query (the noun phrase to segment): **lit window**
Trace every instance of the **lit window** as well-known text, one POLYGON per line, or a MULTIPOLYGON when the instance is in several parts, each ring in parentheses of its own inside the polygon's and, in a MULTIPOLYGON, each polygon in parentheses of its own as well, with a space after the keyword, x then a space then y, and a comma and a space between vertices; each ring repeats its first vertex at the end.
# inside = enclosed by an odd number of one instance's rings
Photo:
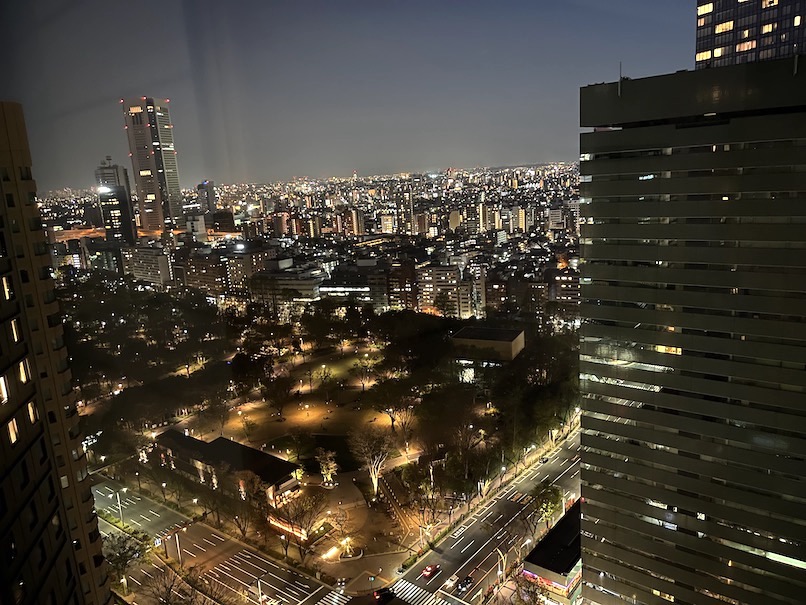
POLYGON ((152 170, 140 170, 139 173, 140 176, 149 176, 152 174, 151 171, 152 170))
POLYGON ((10 441, 12 445, 18 441, 19 437, 18 427, 16 419, 12 418, 7 424, 7 428, 9 436, 10 441))
POLYGON ((710 13, 713 11, 713 4, 714 3, 710 2, 709 3, 702 5, 698 6, 697 9, 697 15, 700 16, 710 13))
POLYGON ((697 27, 702 27, 706 25, 706 19, 701 17, 697 19, 697 27))
POLYGON ((709 50, 705 51, 703 51, 696 54, 695 60, 698 61, 702 61, 710 59, 713 53, 709 50))
POLYGON ((29 364, 27 359, 23 359, 18 365, 19 377, 21 383, 25 384, 30 381, 30 369, 29 364))
POLYGON ((11 326, 12 336, 15 343, 19 343, 21 339, 21 335, 19 327, 19 320, 15 318, 11 320, 11 326))
POLYGON ((777 27, 777 23, 769 23, 771 24, 766 24, 762 26, 762 34, 772 33, 771 32, 777 27))
POLYGON ((742 52, 750 50, 756 48, 756 43, 755 39, 750 41, 743 42, 736 45, 736 52, 742 52))
POLYGON ((37 409, 34 401, 30 401, 27 405, 29 419, 32 425, 37 422, 39 418, 37 409))
POLYGON ((10 280, 8 276, 2 276, 2 283, 3 295, 5 300, 11 300, 13 297, 13 293, 10 280))
POLYGON ((717 47, 719 48, 715 48, 713 52, 713 56, 716 58, 723 56, 726 52, 727 51, 727 47, 717 47))
POLYGON ((715 29, 715 33, 718 34, 726 32, 733 30, 734 25, 734 21, 727 21, 716 25, 715 29))
POLYGON ((799 15, 798 15, 794 17, 794 23, 793 23, 795 27, 799 27, 801 24, 802 17, 799 15))
POLYGON ((762 8, 768 8, 773 7, 778 5, 778 0, 762 0, 762 8))
POLYGON ((5 376, 0 376, 0 403, 6 403, 9 398, 8 385, 7 380, 5 376))

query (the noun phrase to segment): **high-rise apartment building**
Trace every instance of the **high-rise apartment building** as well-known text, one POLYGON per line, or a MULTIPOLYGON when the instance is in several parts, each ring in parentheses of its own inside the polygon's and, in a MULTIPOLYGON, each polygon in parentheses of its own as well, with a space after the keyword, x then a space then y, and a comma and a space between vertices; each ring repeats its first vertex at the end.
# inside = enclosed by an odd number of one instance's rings
POLYGON ((789 58, 589 86, 581 89, 581 125, 595 130, 581 134, 581 240, 583 257, 581 370, 584 599, 595 604, 775 605, 803 603, 806 592, 806 279, 806 73, 789 58))
POLYGON ((802 0, 697 0, 696 54, 695 59, 697 69, 730 65, 755 61, 789 57, 803 52, 806 41, 806 2, 802 0))
POLYGON ((167 99, 141 98, 122 100, 126 128, 140 212, 140 226, 146 230, 163 230, 183 227, 182 199, 173 136, 173 128, 167 99))
POLYGON ((102 160, 95 171, 95 177, 96 185, 101 186, 121 186, 125 188, 127 194, 131 199, 131 193, 130 184, 128 176, 128 172, 125 167, 112 163, 112 156, 106 156, 105 160, 102 160))
POLYGON ((0 424, 0 551, 0 602, 18 605, 82 603, 100 605, 111 602, 107 566, 101 551, 101 541, 80 433, 59 307, 54 291, 49 252, 35 198, 35 183, 32 176, 30 153, 21 105, 0 102, 0 191, 2 195, 2 221, 0 225, 0 424))

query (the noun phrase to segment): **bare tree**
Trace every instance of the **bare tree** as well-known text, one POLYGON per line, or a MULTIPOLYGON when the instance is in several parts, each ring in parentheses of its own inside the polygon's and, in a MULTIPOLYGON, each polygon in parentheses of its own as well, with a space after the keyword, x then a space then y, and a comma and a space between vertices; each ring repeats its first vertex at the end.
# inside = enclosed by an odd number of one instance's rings
POLYGON ((223 435, 223 429, 230 417, 230 406, 226 396, 226 392, 219 392, 211 395, 207 400, 202 414, 211 420, 218 429, 221 435, 223 435))
POLYGON ((328 506, 328 499, 325 493, 318 491, 301 495, 288 501, 282 508, 278 509, 277 514, 289 523, 295 530, 291 537, 297 546, 301 563, 304 562, 308 552, 308 547, 315 527, 328 506))
POLYGON ((167 565, 156 570, 142 585, 143 592, 161 605, 208 605, 212 603, 218 603, 222 605, 234 605, 240 602, 234 595, 231 589, 208 574, 203 566, 195 566, 175 572, 167 565))
POLYGON ((368 471, 373 487, 373 493, 377 496, 379 480, 384 468, 391 449, 391 440, 389 434, 382 429, 374 427, 352 432, 349 437, 349 446, 352 453, 368 471))
MULTIPOLYGON (((146 552, 146 547, 142 542, 125 533, 114 531, 106 536, 103 541, 103 552, 108 563, 116 578, 120 580, 125 577, 128 571, 135 562, 145 556, 146 552)), ((127 587, 127 582, 124 582, 124 587, 127 587)))

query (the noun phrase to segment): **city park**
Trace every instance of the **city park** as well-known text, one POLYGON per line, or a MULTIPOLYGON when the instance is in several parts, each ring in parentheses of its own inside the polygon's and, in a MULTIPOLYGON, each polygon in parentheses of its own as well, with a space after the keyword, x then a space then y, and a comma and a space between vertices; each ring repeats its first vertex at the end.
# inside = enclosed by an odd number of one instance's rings
MULTIPOLYGON (((243 312, 220 311, 198 292, 170 294, 154 292, 118 278, 94 275, 65 278, 60 293, 65 309, 76 380, 81 390, 85 443, 94 466, 165 503, 178 508, 304 569, 341 577, 336 561, 368 554, 404 551, 412 563, 460 514, 502 482, 505 471, 518 472, 538 448, 568 426, 577 402, 578 357, 575 334, 547 334, 543 323, 517 316, 499 318, 496 324, 526 331, 526 347, 514 360, 504 364, 473 363, 458 363, 450 338, 466 321, 399 310, 378 315, 370 308, 319 301, 300 308, 291 323, 279 323, 269 310, 252 305, 243 312), (270 512, 258 486, 235 501, 164 467, 149 452, 157 435, 169 427, 205 441, 223 436, 299 464, 300 489, 294 505, 270 512), (267 522, 267 511, 305 530, 303 540, 267 522), (309 538, 317 530, 324 538, 309 538)), ((553 515, 560 495, 546 490, 533 505, 541 518, 553 515)))

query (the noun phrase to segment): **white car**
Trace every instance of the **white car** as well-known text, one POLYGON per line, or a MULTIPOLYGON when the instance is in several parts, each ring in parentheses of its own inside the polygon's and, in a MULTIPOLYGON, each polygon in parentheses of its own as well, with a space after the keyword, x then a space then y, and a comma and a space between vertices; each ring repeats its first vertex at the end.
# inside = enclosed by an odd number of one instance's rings
POLYGON ((443 586, 446 588, 450 588, 454 587, 459 580, 459 579, 458 575, 454 574, 454 575, 450 576, 443 586))

